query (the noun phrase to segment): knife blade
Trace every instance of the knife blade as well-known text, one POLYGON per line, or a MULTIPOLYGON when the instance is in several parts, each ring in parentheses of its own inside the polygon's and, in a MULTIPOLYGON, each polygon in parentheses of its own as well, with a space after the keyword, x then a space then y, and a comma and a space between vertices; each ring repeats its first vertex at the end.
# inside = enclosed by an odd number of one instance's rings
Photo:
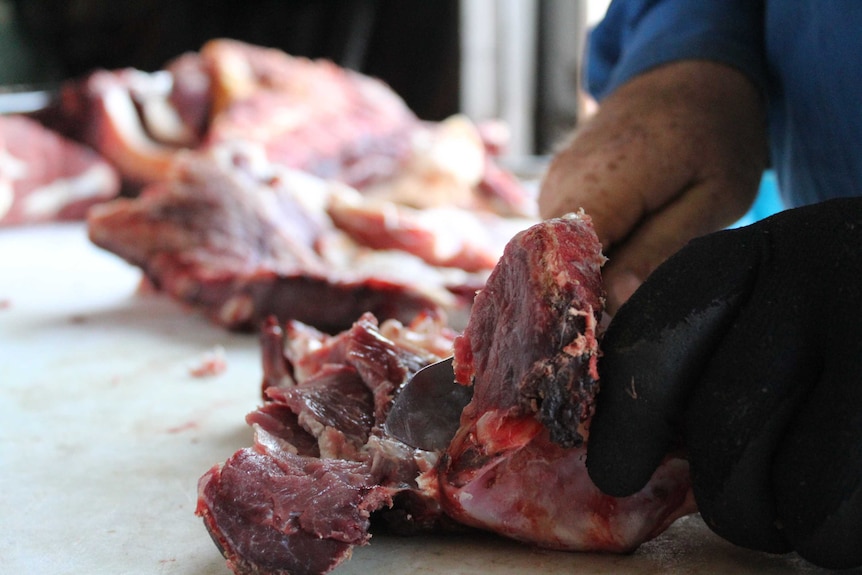
POLYGON ((390 435, 412 447, 432 451, 446 449, 457 431, 460 424, 461 411, 471 400, 473 393, 473 386, 464 386, 454 382, 453 358, 450 357, 429 365, 418 371, 402 389, 395 399, 384 424, 384 430, 390 435))

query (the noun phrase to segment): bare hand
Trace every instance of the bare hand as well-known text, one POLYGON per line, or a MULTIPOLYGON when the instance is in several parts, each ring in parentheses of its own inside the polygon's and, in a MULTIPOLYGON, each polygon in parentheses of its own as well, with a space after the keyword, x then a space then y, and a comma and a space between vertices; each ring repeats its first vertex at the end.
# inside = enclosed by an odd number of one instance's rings
POLYGON ((539 201, 541 216, 550 218, 583 208, 591 217, 609 260, 603 272, 608 294, 608 311, 614 313, 640 284, 663 261, 692 238, 727 226, 743 215, 753 201, 767 158, 764 106, 756 87, 743 75, 730 67, 706 61, 681 61, 657 68, 627 82, 604 100, 596 114, 577 129, 568 144, 554 157, 542 185, 539 201))

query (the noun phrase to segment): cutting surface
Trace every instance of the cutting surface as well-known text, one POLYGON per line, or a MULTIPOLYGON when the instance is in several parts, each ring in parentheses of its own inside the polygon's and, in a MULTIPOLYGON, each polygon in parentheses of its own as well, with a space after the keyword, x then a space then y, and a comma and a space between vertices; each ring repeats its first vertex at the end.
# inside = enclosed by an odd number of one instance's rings
MULTIPOLYGON (((198 476, 253 440, 243 417, 258 404, 261 374, 257 337, 228 333, 161 296, 139 291, 141 272, 89 243, 81 223, 0 230, 0 573, 228 575, 229 571, 194 511, 198 476), (228 368, 217 376, 197 377, 191 373, 213 353, 223 355, 228 368)), ((666 533, 627 556, 552 552, 534 549, 490 536, 398 538, 377 536, 334 572, 338 575, 367 573, 408 574, 569 574, 820 573, 794 556, 775 557, 736 548, 715 537, 697 516, 681 519, 666 533)))

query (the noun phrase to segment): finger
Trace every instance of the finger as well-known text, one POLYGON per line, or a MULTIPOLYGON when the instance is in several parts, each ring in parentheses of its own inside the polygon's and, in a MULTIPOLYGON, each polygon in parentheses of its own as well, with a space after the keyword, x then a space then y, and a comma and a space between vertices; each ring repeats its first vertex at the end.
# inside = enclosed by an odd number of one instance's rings
POLYGON ((595 228, 606 250, 625 239, 640 222, 698 183, 718 179, 734 182, 728 188, 730 195, 723 199, 730 202, 735 189, 755 187, 766 161, 765 132, 757 90, 744 75, 729 67, 703 62, 679 62, 654 69, 627 82, 602 102, 599 112, 580 126, 569 143, 554 157, 542 183, 539 199, 540 214, 547 219, 583 208, 593 218, 595 228))
POLYGON ((779 516, 793 547, 805 558, 818 565, 835 569, 841 569, 862 565, 862 454, 858 441, 862 434, 862 415, 858 410, 862 403, 862 388, 858 379, 862 369, 858 358, 862 358, 862 349, 858 344, 855 349, 857 356, 852 372, 856 374, 855 381, 846 378, 849 366, 836 366, 828 370, 816 391, 794 422, 776 458, 774 478, 779 516))
POLYGON ((817 376, 817 357, 812 352, 804 329, 793 315, 797 302, 788 306, 771 304, 776 301, 754 296, 752 305, 744 307, 716 350, 687 406, 685 436, 695 498, 702 516, 709 527, 722 537, 738 545, 769 552, 783 552, 791 549, 779 529, 771 472, 773 456, 791 418, 803 402, 808 383, 817 376))
POLYGON ((539 210, 543 218, 555 217, 582 209, 589 214, 601 242, 606 249, 623 240, 638 223, 653 208, 666 202, 683 188, 691 178, 691 170, 682 162, 661 162, 657 154, 657 136, 651 133, 656 130, 641 120, 630 119, 632 112, 615 110, 612 100, 603 105, 602 113, 580 128, 566 147, 554 156, 543 180, 539 196, 539 210))
MULTIPOLYGON (((788 531, 799 548, 810 538, 810 553, 819 553, 832 535, 853 525, 853 520, 827 518, 829 506, 837 512, 844 506, 835 497, 835 488, 824 493, 817 482, 827 485, 841 476, 839 469, 858 470, 860 426, 859 398, 815 389, 814 404, 808 398, 825 367, 826 381, 836 382, 841 373, 844 385, 859 388, 862 357, 860 299, 858 251, 861 227, 847 223, 853 207, 835 203, 820 210, 793 209, 734 233, 761 252, 756 285, 718 348, 688 406, 686 434, 695 498, 707 524, 726 539, 741 545, 769 551, 789 550, 781 524, 797 525, 788 531), (841 454, 829 467, 818 458, 831 456, 843 441, 853 455, 841 454), (839 416, 845 408, 851 409, 843 424, 825 424, 833 411, 839 416), (780 470, 772 466, 779 454, 785 458, 780 470), (823 425, 826 435, 813 431, 823 425), (824 309, 835 312, 824 317, 824 309), (838 437, 827 436, 840 430, 838 437)), ((859 502, 846 506, 849 512, 859 511, 859 502)), ((858 522, 855 543, 849 547, 859 549, 858 522)))
POLYGON ((723 232, 691 243, 672 257, 651 276, 614 317, 602 342, 603 355, 599 365, 601 388, 590 428, 587 467, 591 477, 601 490, 615 496, 631 495, 645 485, 660 462, 670 450, 681 431, 681 418, 687 398, 704 367, 716 342, 720 340, 750 286, 756 270, 754 264, 743 257, 747 252, 739 250, 737 233, 723 232))
POLYGON ((626 240, 608 253, 609 259, 603 270, 603 279, 607 293, 607 310, 612 316, 651 272, 693 238, 722 229, 735 221, 744 214, 753 200, 757 189, 757 181, 750 180, 747 187, 739 182, 717 178, 693 186, 661 208, 651 213, 643 220, 626 240))
MULTIPOLYGON (((799 554, 817 565, 837 569, 862 565, 862 449, 859 442, 862 437, 862 329, 862 318, 858 306, 842 305, 830 308, 842 311, 827 321, 817 322, 823 328, 817 338, 826 357, 821 378, 792 423, 776 455, 773 474, 778 512, 787 537, 799 554)), ((858 285, 859 269, 835 280, 858 293, 847 301, 861 302, 858 285)))

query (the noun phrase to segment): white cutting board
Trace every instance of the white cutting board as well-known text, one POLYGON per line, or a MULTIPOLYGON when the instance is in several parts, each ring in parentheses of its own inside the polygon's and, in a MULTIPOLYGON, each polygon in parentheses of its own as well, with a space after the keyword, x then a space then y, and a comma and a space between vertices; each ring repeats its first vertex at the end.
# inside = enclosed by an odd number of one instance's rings
MULTIPOLYGON (((257 337, 225 332, 159 295, 138 293, 141 272, 88 242, 83 224, 57 224, 0 231, 0 574, 160 574, 225 575, 229 573, 195 512, 197 478, 211 466, 251 443, 252 437, 243 417, 258 404, 261 375, 257 337), (190 372, 215 345, 223 347, 227 371, 213 377, 193 377, 190 372)), ((697 516, 680 520, 666 533, 628 556, 547 552, 491 537, 374 538, 371 545, 356 550, 353 559, 336 570, 336 574, 578 574, 812 573, 817 571, 794 556, 775 557, 735 548, 711 534, 697 516)))

